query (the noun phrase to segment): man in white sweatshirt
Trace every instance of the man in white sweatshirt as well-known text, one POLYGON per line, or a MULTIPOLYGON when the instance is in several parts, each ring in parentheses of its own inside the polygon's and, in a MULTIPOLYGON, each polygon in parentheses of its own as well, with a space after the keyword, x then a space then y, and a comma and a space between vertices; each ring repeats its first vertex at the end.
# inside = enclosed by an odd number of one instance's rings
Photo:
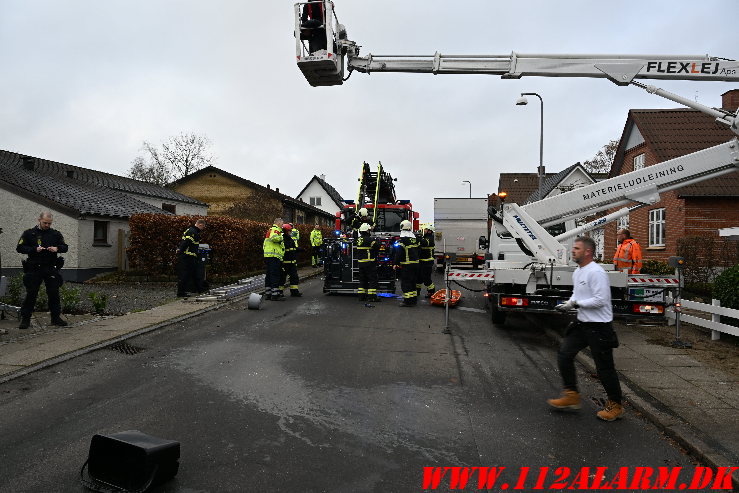
POLYGON ((575 240, 572 250, 572 259, 579 265, 573 274, 573 294, 567 302, 557 306, 557 310, 566 311, 577 308, 577 320, 568 327, 558 353, 558 365, 563 381, 564 390, 561 397, 548 400, 549 405, 557 409, 579 409, 581 397, 578 391, 574 360, 578 352, 589 346, 594 360, 599 378, 609 398, 604 408, 597 412, 597 417, 608 422, 622 418, 624 414, 620 384, 613 360, 613 349, 619 345, 612 324, 613 319, 609 279, 603 268, 592 260, 596 245, 591 238, 580 237, 575 240))

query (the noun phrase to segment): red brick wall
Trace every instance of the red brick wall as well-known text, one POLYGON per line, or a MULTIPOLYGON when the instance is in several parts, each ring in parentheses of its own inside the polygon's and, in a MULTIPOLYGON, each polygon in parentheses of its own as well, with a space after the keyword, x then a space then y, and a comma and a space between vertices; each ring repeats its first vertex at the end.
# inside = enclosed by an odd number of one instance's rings
MULTIPOLYGON (((633 238, 641 245, 644 259, 666 261, 669 256, 676 255, 678 240, 686 236, 718 236, 717 229, 739 225, 739 209, 736 198, 696 197, 678 198, 679 190, 662 193, 660 203, 642 207, 629 215, 629 228, 633 238), (649 247, 649 211, 658 208, 665 208, 665 247, 649 247)), ((653 152, 644 143, 626 152, 621 174, 633 171, 633 159, 637 154, 645 153, 645 166, 650 166, 658 162, 653 152)), ((604 256, 611 259, 615 252, 617 223, 613 222, 606 226, 604 256)), ((617 210, 614 208, 607 211, 609 213, 617 210)))

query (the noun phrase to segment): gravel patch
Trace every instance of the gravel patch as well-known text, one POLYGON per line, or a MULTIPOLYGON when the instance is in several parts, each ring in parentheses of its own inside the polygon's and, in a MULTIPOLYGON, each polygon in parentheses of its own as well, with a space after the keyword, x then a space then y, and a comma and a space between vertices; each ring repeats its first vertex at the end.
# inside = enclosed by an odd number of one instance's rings
POLYGON ((80 311, 87 312, 93 312, 94 308, 93 304, 89 297, 91 293, 103 294, 108 296, 108 302, 104 314, 117 315, 146 310, 176 300, 176 283, 146 283, 81 283, 68 283, 69 287, 79 289, 81 300, 78 306, 80 311))

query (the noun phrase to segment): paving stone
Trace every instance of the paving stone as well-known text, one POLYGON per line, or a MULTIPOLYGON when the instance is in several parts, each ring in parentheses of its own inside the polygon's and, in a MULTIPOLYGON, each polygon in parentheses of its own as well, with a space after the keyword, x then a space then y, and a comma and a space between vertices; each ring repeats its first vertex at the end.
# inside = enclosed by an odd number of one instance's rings
POLYGON ((663 371, 651 372, 647 371, 619 370, 624 376, 636 384, 642 387, 661 388, 679 388, 684 387, 691 388, 693 385, 688 381, 669 371, 663 371))
POLYGON ((703 367, 702 363, 689 356, 685 355, 661 354, 650 354, 645 356, 658 364, 665 367, 703 367))
POLYGON ((703 367, 676 367, 671 369, 672 371, 688 381, 706 381, 729 382, 737 382, 737 379, 719 370, 703 367))
POLYGON ((720 399, 697 387, 689 388, 664 388, 646 387, 644 388, 658 400, 666 404, 672 408, 690 407, 722 409, 733 409, 730 405, 720 399))

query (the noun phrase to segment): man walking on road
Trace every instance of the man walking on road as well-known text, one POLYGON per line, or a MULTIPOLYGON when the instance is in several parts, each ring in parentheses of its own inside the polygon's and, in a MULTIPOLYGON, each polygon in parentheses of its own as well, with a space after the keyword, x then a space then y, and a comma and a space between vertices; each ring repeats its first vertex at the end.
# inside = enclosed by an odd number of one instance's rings
POLYGON ((581 397, 578 391, 574 359, 581 350, 589 346, 597 369, 597 374, 608 396, 608 400, 604 408, 597 412, 597 417, 608 422, 622 418, 624 413, 620 383, 613 363, 613 349, 619 345, 612 327, 612 310, 609 279, 603 268, 592 260, 596 245, 591 238, 580 237, 575 240, 572 250, 572 259, 579 265, 573 275, 573 294, 567 302, 555 307, 562 312, 577 308, 577 320, 568 326, 558 353, 558 365, 563 381, 564 390, 561 397, 548 400, 549 405, 557 409, 579 409, 581 397))
POLYGON ((642 253, 640 245, 632 238, 628 229, 618 229, 617 236, 618 246, 613 258, 613 262, 616 269, 620 271, 627 268, 629 274, 639 274, 642 267, 642 253))
POLYGON ((45 284, 51 318, 51 325, 66 326, 67 322, 61 318, 61 304, 59 292, 62 280, 59 270, 63 261, 57 254, 68 252, 68 246, 60 232, 51 228, 53 216, 50 212, 42 212, 39 217, 37 226, 24 232, 21 237, 16 248, 16 252, 28 255, 28 259, 23 262, 24 269, 23 283, 26 289, 26 295, 20 311, 21 319, 18 329, 28 329, 30 325, 30 320, 37 298, 41 283, 45 284))
POLYGON ((284 254, 284 243, 282 227, 284 223, 283 218, 276 218, 272 226, 265 235, 263 243, 263 253, 266 266, 265 289, 265 297, 267 300, 278 301, 284 300, 280 286, 281 271, 284 254))

